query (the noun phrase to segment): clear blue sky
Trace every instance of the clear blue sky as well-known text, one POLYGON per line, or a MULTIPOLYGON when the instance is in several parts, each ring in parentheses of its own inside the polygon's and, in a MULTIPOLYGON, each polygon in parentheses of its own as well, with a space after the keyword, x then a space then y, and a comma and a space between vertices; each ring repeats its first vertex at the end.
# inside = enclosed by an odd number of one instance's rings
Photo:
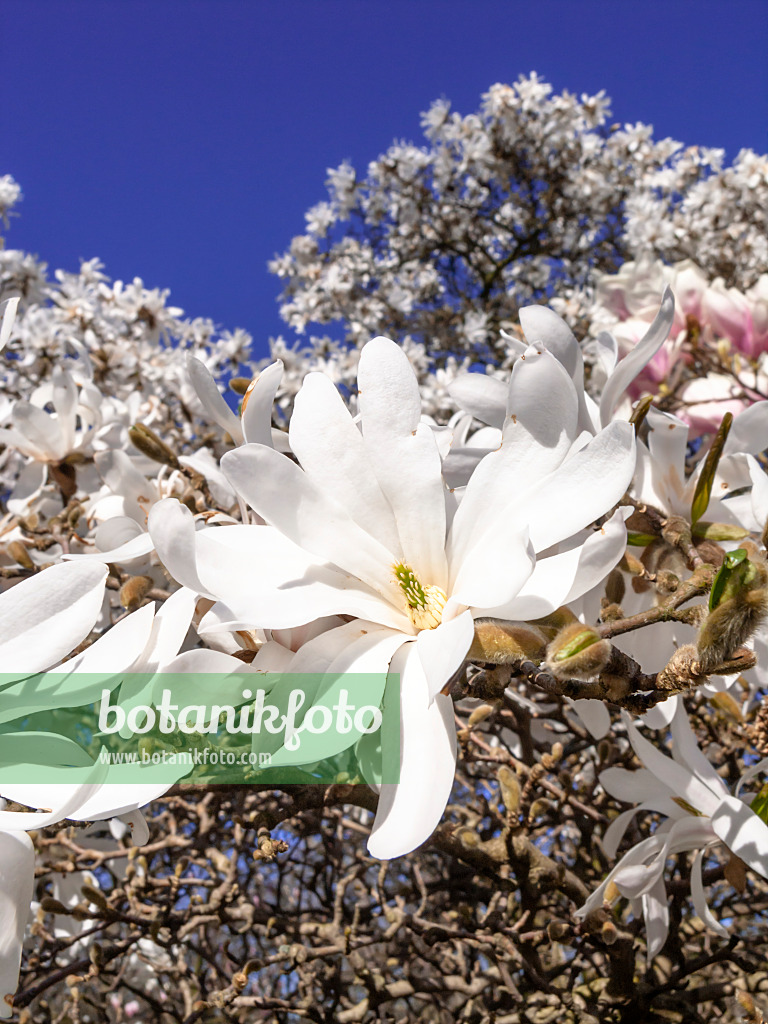
POLYGON ((207 315, 225 327, 243 326, 254 335, 256 352, 265 354, 267 337, 285 330, 277 311, 278 284, 265 263, 303 229, 305 209, 325 197, 325 170, 347 158, 362 169, 397 137, 420 142, 419 113, 443 95, 463 114, 475 110, 487 86, 535 70, 561 91, 608 91, 615 120, 653 123, 657 135, 726 149, 730 158, 742 147, 768 151, 768 0, 47 0, 4 0, 0 33, 0 173, 12 173, 26 193, 7 244, 36 252, 52 266, 76 270, 79 258, 101 257, 110 276, 170 288, 173 302, 191 315, 207 315))

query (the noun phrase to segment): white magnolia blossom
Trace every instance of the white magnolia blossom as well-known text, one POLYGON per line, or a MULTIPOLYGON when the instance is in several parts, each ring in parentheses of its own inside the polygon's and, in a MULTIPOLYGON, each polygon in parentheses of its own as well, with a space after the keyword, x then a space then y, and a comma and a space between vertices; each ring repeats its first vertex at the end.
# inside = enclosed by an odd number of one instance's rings
MULTIPOLYGON (((664 874, 668 858, 679 853, 696 850, 691 869, 691 893, 696 913, 709 928, 727 938, 728 930, 716 920, 707 906, 702 879, 702 863, 711 848, 721 844, 761 876, 768 877, 768 825, 750 808, 747 798, 732 794, 698 747, 683 704, 679 702, 671 722, 673 758, 666 757, 639 732, 628 715, 622 715, 634 751, 646 767, 633 773, 621 768, 609 768, 600 775, 601 785, 618 800, 641 802, 613 819, 602 840, 607 856, 614 857, 627 830, 638 811, 656 811, 668 819, 649 837, 630 849, 577 913, 582 918, 620 894, 632 900, 636 913, 641 909, 645 919, 649 958, 661 951, 668 936, 669 920, 664 874)), ((747 772, 743 782, 768 766, 768 759, 747 772)))
POLYGON ((543 348, 529 347, 513 369, 502 446, 479 462, 459 502, 443 483, 438 446, 431 428, 421 422, 421 402, 414 372, 399 346, 381 337, 363 348, 359 370, 361 429, 357 427, 331 382, 321 374, 309 374, 297 398, 288 435, 299 465, 265 445, 247 444, 226 455, 221 465, 232 485, 268 526, 205 527, 195 533, 191 518, 177 502, 160 502, 150 513, 149 528, 160 558, 179 582, 216 601, 209 623, 217 629, 280 628, 339 614, 355 616, 353 621, 324 635, 325 660, 298 655, 305 671, 396 672, 401 673, 401 784, 383 786, 369 849, 386 859, 409 851, 429 837, 441 815, 452 784, 456 751, 451 701, 440 691, 463 662, 473 637, 475 617, 527 618, 548 613, 593 586, 620 558, 625 536, 622 516, 615 516, 598 542, 591 536, 575 547, 567 541, 612 506, 626 489, 634 466, 634 438, 629 424, 612 423, 592 439, 578 435, 579 394, 562 365, 543 348))

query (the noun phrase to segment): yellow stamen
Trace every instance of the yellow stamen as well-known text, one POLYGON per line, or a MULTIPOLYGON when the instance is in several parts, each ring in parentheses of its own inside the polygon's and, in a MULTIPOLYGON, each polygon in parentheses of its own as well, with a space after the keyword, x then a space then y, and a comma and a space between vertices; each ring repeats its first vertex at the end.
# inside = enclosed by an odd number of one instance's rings
POLYGON ((443 609, 446 603, 447 596, 441 588, 433 585, 422 585, 411 567, 404 564, 394 564, 393 569, 397 581, 405 597, 407 605, 407 611, 413 625, 418 629, 432 629, 441 624, 443 609))

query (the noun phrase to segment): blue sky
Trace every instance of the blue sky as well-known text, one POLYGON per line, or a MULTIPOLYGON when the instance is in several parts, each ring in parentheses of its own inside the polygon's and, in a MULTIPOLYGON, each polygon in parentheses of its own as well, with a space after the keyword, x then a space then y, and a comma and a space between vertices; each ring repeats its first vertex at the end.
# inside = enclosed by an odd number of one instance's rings
POLYGON ((420 142, 419 113, 443 95, 463 114, 475 110, 486 87, 535 70, 561 91, 605 91, 612 97, 614 120, 652 122, 657 135, 726 149, 730 158, 742 147, 768 151, 768 2, 761 0, 322 0, 4 0, 0 52, 2 165, 21 184, 26 195, 8 236, 8 245, 36 252, 52 266, 75 270, 81 257, 102 259, 110 276, 170 288, 173 302, 192 316, 206 315, 225 327, 243 326, 253 334, 256 354, 265 354, 269 335, 291 335, 278 318, 279 283, 266 269, 267 260, 303 229, 305 210, 325 196, 325 170, 347 158, 362 169, 397 137, 420 142))

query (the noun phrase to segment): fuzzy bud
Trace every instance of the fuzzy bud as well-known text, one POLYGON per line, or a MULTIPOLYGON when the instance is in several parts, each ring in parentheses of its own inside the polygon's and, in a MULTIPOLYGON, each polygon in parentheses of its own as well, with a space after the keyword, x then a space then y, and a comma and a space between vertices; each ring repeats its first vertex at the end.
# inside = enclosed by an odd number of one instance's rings
POLYGON ((485 703, 478 706, 473 710, 468 719, 468 726, 470 729, 487 718, 497 710, 497 705, 485 703))
POLYGON ((130 439, 136 448, 153 461, 175 468, 179 468, 178 458, 172 450, 149 428, 142 424, 136 424, 128 430, 130 439))
POLYGON ((123 585, 120 590, 120 602, 123 607, 130 611, 138 607, 144 598, 154 585, 154 582, 151 577, 143 575, 129 578, 123 585))
POLYGON ((615 924, 612 920, 606 920, 603 924, 601 930, 601 935, 603 940, 606 945, 612 945, 618 940, 618 930, 615 924))
POLYGON ((552 941, 558 941, 567 936, 571 929, 570 925, 568 923, 560 921, 550 921, 546 929, 548 938, 552 941))
POLYGON ((243 396, 248 389, 251 383, 251 379, 242 377, 233 377, 229 382, 229 388, 237 394, 243 396))
POLYGON ((507 664, 521 660, 540 660, 544 653, 546 642, 544 635, 534 626, 523 626, 495 619, 482 619, 475 622, 475 635, 467 657, 471 661, 495 664, 507 664))
POLYGON ((20 540, 13 540, 8 543, 6 547, 8 553, 19 565, 28 570, 34 570, 34 565, 28 553, 26 546, 20 540))
POLYGON ((626 588, 624 577, 620 569, 614 568, 609 575, 605 587, 605 596, 610 604, 620 605, 624 597, 626 588))
POLYGON ((507 766, 502 766, 497 773, 497 777, 499 782, 501 798, 507 813, 507 817, 511 817, 516 815, 519 809, 521 794, 521 787, 518 777, 515 772, 507 766))
POLYGON ((533 822, 540 818, 545 817, 548 812, 552 809, 552 803, 549 799, 541 797, 534 800, 530 807, 528 817, 529 822, 533 822))
POLYGON ((611 654, 611 645, 609 641, 601 638, 592 627, 576 622, 562 628, 547 648, 546 659, 548 669, 558 679, 576 678, 581 679, 589 679, 599 674, 608 662, 611 654))
POLYGON ((43 911, 47 913, 65 915, 69 915, 71 910, 60 901, 54 897, 46 896, 40 901, 40 905, 43 911))
POLYGON ((699 659, 704 672, 712 672, 738 650, 753 634, 768 614, 768 566, 752 544, 746 545, 728 554, 712 585, 709 604, 710 612, 700 630, 697 640, 699 659))

